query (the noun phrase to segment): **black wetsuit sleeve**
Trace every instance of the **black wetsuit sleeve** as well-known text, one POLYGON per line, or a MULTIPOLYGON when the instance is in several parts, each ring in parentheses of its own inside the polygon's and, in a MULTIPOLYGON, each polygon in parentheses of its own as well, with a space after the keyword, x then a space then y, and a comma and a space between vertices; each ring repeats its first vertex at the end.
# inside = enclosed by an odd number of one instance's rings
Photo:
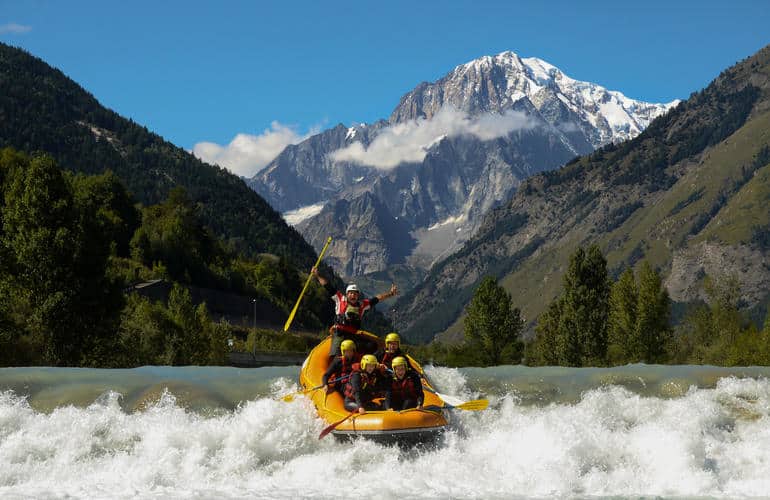
POLYGON ((383 406, 385 410, 390 409, 392 402, 392 379, 389 375, 385 375, 380 378, 380 386, 379 390, 384 393, 384 401, 383 406))
POLYGON ((335 357, 335 358, 329 366, 324 374, 322 378, 322 384, 327 385, 330 376, 335 373, 339 373, 342 363, 340 359, 335 357))
POLYGON ((370 299, 369 300, 370 306, 373 307, 377 304, 379 303, 379 298, 376 296, 375 296, 370 299))
POLYGON ((380 363, 381 363, 383 359, 385 354, 385 350, 383 349, 379 349, 375 354, 375 356, 380 363))
POLYGON ((353 390, 353 394, 356 404, 360 407, 362 406, 361 391, 361 377, 358 371, 351 376, 350 381, 353 390))
POLYGON ((419 374, 415 371, 410 371, 412 378, 413 376, 413 381, 417 398, 417 406, 422 406, 424 401, 424 392, 422 386, 421 380, 419 374))
POLYGON ((337 291, 333 285, 331 285, 331 283, 327 281, 327 282, 324 286, 330 297, 331 296, 336 295, 337 291))

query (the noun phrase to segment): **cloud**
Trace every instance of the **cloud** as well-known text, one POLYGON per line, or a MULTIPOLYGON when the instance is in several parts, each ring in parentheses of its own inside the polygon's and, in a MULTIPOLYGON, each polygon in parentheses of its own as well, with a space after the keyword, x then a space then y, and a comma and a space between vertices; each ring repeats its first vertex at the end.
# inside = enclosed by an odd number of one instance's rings
POLYGON ((506 135, 513 131, 532 128, 537 125, 527 114, 517 111, 509 111, 503 114, 492 113, 470 118, 467 113, 448 107, 444 107, 430 119, 417 119, 387 127, 381 131, 367 149, 358 141, 347 147, 330 153, 333 161, 347 161, 371 166, 382 169, 391 169, 403 162, 422 162, 428 149, 443 138, 464 135, 471 135, 483 140, 489 140, 506 135))
POLYGON ((33 29, 31 26, 16 24, 18 23, 8 23, 0 25, 0 34, 21 34, 29 32, 33 29))
POLYGON ((240 133, 227 145, 223 146, 212 142, 202 142, 195 144, 192 150, 193 154, 205 162, 222 166, 239 176, 252 177, 283 151, 289 144, 296 144, 319 132, 319 127, 314 127, 305 135, 298 134, 294 128, 273 121, 270 128, 265 130, 261 135, 255 135, 240 133))

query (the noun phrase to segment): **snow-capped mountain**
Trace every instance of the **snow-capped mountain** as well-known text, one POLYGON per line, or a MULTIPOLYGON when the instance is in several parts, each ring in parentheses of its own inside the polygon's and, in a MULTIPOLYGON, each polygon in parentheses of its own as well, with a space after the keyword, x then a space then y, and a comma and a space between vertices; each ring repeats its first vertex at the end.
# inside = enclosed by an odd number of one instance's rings
POLYGON ((405 263, 425 267, 456 249, 473 234, 486 211, 509 198, 523 179, 538 172, 557 168, 573 157, 587 153, 609 142, 619 142, 636 136, 654 119, 677 103, 655 104, 637 101, 593 83, 574 80, 555 67, 537 58, 523 59, 511 51, 494 56, 486 56, 457 67, 435 83, 423 83, 402 97, 388 120, 348 127, 340 125, 287 148, 249 183, 277 209, 292 214, 299 230, 318 249, 330 234, 336 239, 326 256, 344 276, 385 270, 394 263, 405 263), (359 215, 346 212, 367 207, 365 221, 359 215), (387 220, 398 222, 373 231, 372 227, 387 220), (300 213, 313 214, 302 222, 300 213))
POLYGON ((444 77, 433 83, 424 83, 403 97, 389 119, 392 124, 423 117, 429 119, 448 105, 471 114, 502 113, 513 107, 516 102, 526 99, 553 125, 564 132, 571 132, 578 126, 594 149, 610 142, 618 142, 635 137, 655 118, 663 114, 679 101, 663 104, 649 103, 631 99, 617 91, 610 91, 597 84, 572 79, 556 67, 538 58, 522 58, 509 50, 495 56, 485 56, 457 67, 444 77))

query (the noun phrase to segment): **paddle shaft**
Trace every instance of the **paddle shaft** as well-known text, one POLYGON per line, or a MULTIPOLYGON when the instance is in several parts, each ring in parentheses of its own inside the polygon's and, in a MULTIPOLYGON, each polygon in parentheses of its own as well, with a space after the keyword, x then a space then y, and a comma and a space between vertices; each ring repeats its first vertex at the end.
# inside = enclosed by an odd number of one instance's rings
POLYGON ((323 384, 312 388, 299 390, 288 394, 282 397, 282 401, 289 402, 293 401, 295 395, 303 394, 307 394, 315 391, 327 386, 327 385, 348 379, 352 375, 348 374, 327 381, 327 384, 323 384))
POLYGON ((302 393, 311 392, 320 389, 327 386, 327 385, 341 381, 350 378, 351 374, 347 374, 349 375, 345 375, 329 380, 328 380, 326 384, 322 384, 318 386, 308 389, 301 391, 297 391, 302 393))
MULTIPOLYGON (((302 298, 308 287, 313 276, 311 272, 308 278, 284 326, 284 331, 288 331, 289 328, 293 320, 302 298)), ((332 240, 331 236, 329 236, 319 255, 316 263, 314 267, 317 267, 320 263, 323 257, 323 256, 332 240)))
POLYGON ((457 410, 480 411, 486 409, 488 405, 488 400, 481 399, 479 400, 474 400, 463 403, 459 405, 454 405, 446 404, 446 402, 444 406, 433 405, 424 407, 421 409, 428 411, 439 411, 444 409, 453 410, 457 410))
POLYGON ((319 435, 318 440, 322 439, 338 426, 344 422, 358 413, 359 412, 352 412, 342 419, 330 425, 323 429, 319 435))

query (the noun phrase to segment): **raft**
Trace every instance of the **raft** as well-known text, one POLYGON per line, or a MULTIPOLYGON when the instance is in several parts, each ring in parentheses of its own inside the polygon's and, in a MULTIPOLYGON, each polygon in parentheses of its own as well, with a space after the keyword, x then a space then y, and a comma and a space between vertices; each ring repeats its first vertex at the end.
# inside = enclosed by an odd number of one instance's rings
MULTIPOLYGON (((368 411, 362 415, 356 414, 338 425, 332 432, 335 438, 343 440, 358 437, 363 437, 382 442, 415 443, 430 443, 441 435, 448 425, 448 411, 410 409, 401 411, 368 411)), ((315 347, 304 361, 300 373, 300 383, 306 391, 322 385, 322 377, 332 359, 329 355, 331 335, 315 347)), ((325 389, 318 389, 308 394, 315 406, 319 416, 328 424, 333 424, 349 416, 350 412, 345 409, 343 397, 337 390, 327 393, 325 389)), ((407 355, 412 365, 418 372, 422 381, 424 394, 424 407, 439 407, 445 405, 430 383, 422 368, 414 359, 407 355)), ((369 332, 359 332, 376 341, 382 346, 382 340, 369 332)))

